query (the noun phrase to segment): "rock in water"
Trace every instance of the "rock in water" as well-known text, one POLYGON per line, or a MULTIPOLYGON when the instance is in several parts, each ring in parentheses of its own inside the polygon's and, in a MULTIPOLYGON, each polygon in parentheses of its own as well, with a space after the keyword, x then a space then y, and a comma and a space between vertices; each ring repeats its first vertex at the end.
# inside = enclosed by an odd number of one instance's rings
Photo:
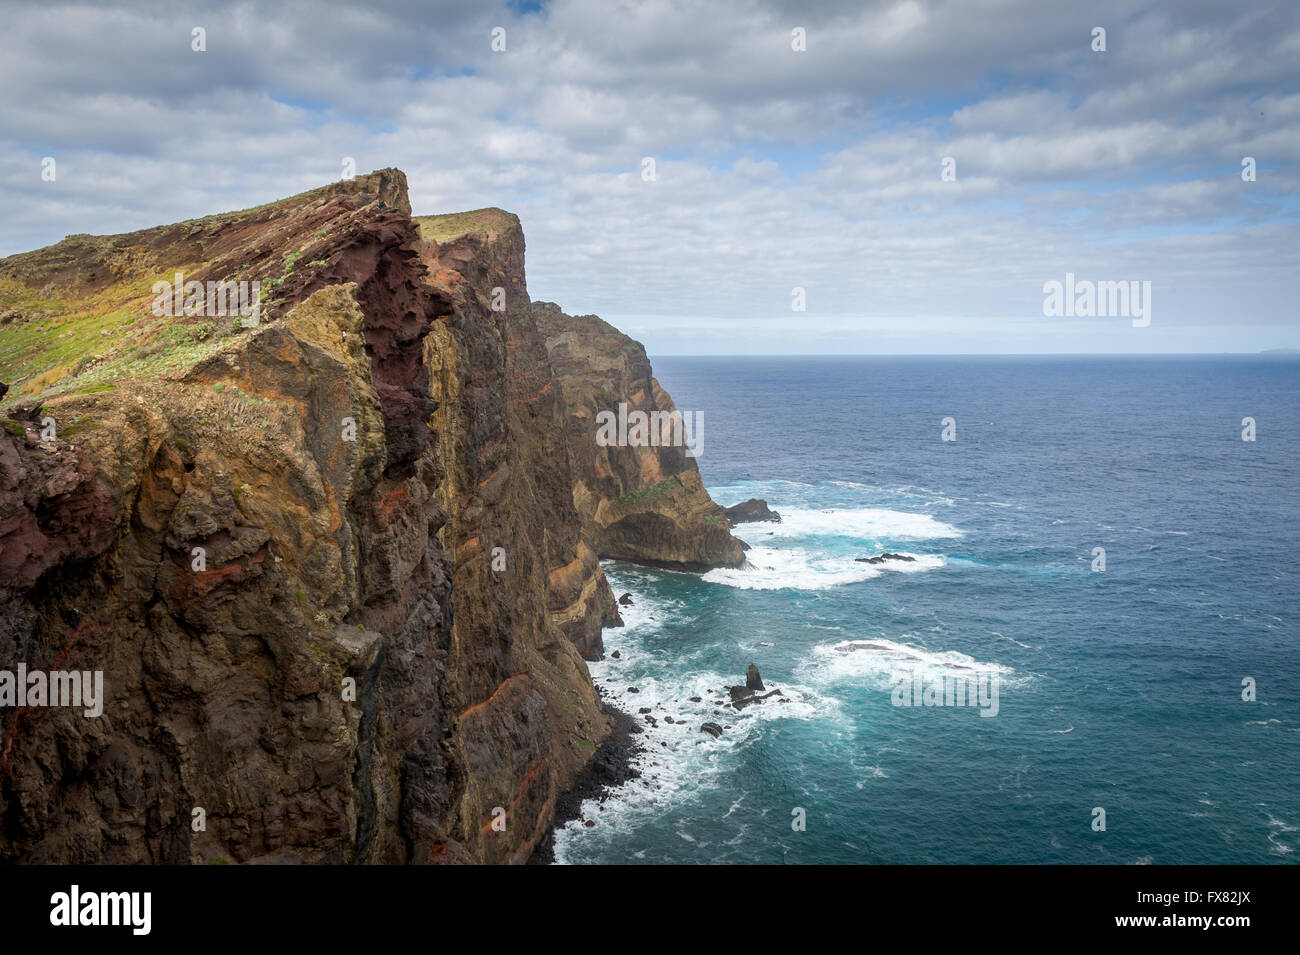
POLYGON ((728 705, 737 710, 741 710, 750 705, 760 703, 769 697, 776 696, 784 697, 782 691, 777 689, 761 694, 738 685, 729 688, 728 692, 731 701, 728 705))
POLYGON ((723 728, 717 724, 712 722, 707 722, 701 725, 700 730, 702 732, 707 733, 716 739, 722 734, 723 728))
POLYGON ((758 668, 754 664, 750 664, 747 671, 747 677, 746 688, 751 691, 762 691, 766 688, 762 682, 758 668))
POLYGON ((861 562, 871 564, 878 564, 888 560, 894 560, 906 562, 914 562, 915 558, 910 556, 885 552, 877 557, 867 558, 854 558, 855 562, 861 562))
POLYGON ((724 508, 724 513, 729 523, 733 524, 757 522, 775 522, 780 523, 782 519, 779 513, 770 510, 765 500, 759 499, 751 499, 742 503, 729 507, 724 508))
POLYGON ((633 602, 630 593, 625 593, 617 599, 620 606, 632 606, 633 602))

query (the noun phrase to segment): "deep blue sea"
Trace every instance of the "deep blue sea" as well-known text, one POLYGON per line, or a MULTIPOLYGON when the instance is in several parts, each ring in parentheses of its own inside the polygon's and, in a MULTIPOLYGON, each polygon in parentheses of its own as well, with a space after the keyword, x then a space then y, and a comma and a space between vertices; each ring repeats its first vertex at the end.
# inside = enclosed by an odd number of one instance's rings
POLYGON ((607 563, 615 594, 632 593, 626 628, 605 630, 607 660, 592 665, 593 677, 622 709, 652 709, 639 778, 622 788, 557 834, 557 859, 569 863, 1293 863, 1300 858, 1300 590, 1300 358, 1261 357, 655 358, 655 373, 681 409, 704 413, 702 473, 714 499, 725 506, 758 496, 783 515, 782 524, 739 524, 735 533, 751 545, 748 567, 699 576, 607 563), (998 689, 997 707, 895 706, 897 687, 975 675, 998 689), (752 662, 784 694, 738 712, 714 705, 752 662), (875 565, 853 561, 888 551, 917 559, 875 565), (717 741, 698 730, 706 719, 727 726, 717 741), (1256 421, 1256 441, 1241 440, 1246 416, 1256 421), (940 439, 946 417, 954 418, 956 441, 940 439), (1095 570, 1094 548, 1105 548, 1105 570, 1095 570), (1254 680, 1256 700, 1242 700, 1246 679, 1254 680))

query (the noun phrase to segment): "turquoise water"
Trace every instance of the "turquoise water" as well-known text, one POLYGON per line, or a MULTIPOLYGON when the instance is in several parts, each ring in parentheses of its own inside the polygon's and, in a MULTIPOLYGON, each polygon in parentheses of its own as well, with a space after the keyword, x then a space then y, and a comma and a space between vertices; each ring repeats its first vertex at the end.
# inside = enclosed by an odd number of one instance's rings
POLYGON ((748 568, 696 576, 608 563, 614 592, 634 595, 625 628, 605 630, 606 648, 621 655, 592 665, 593 677, 624 710, 649 706, 659 722, 643 735, 642 776, 584 814, 597 825, 571 824, 556 835, 560 862, 735 863, 1291 863, 1300 840, 1300 667, 1296 613, 1300 360, 1260 358, 658 359, 655 372, 683 410, 703 412, 706 428, 701 470, 714 498, 725 505, 760 496, 784 516, 783 524, 741 524, 736 533, 752 546, 748 568), (981 716, 979 707, 895 706, 899 673, 930 680, 974 673, 999 686, 996 716, 981 716), (784 695, 738 713, 713 705, 752 661, 784 695), (915 562, 872 566, 853 561, 887 551, 915 556, 915 562), (706 719, 729 726, 717 741, 698 731, 706 719), (941 442, 941 418, 955 418, 957 441, 941 442), (1257 441, 1241 441, 1241 419, 1256 419, 1257 441), (1257 683, 1257 701, 1241 700, 1245 677, 1257 683), (1095 546, 1106 550, 1105 572, 1093 571, 1095 546), (1094 808, 1105 809, 1106 831, 1094 830, 1094 808))

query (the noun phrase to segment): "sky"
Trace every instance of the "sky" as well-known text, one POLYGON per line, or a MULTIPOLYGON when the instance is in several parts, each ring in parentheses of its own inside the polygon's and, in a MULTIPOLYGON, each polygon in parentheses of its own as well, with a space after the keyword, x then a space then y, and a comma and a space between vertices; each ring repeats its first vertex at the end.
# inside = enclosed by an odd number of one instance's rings
POLYGON ((392 165, 406 171, 416 215, 498 206, 518 214, 526 232, 529 294, 576 314, 597 313, 646 344, 651 355, 1251 352, 1300 346, 1300 6, 1296 0, 1126 0, 825 0, 560 0, 538 3, 295 0, 0 4, 0 256, 48 245, 72 233, 113 234, 260 204, 339 179, 349 157, 359 173, 392 165), (1148 315, 1045 315, 1050 282, 1066 283, 1137 282, 1148 315))

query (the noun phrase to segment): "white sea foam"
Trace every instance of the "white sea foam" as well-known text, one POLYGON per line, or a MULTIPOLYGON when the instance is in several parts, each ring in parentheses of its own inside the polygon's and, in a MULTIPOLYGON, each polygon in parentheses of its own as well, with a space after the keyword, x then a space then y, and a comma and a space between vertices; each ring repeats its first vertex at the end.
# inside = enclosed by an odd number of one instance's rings
POLYGON ((997 631, 990 631, 991 634, 997 636, 1025 649, 1034 649, 1034 647, 1009 637, 1002 633, 997 631))
POLYGON ((816 685, 839 684, 869 679, 877 688, 888 688, 897 674, 919 674, 924 680, 933 681, 943 678, 996 674, 1003 686, 1015 677, 1015 670, 997 663, 978 661, 968 655, 955 651, 934 651, 921 647, 880 637, 823 644, 814 647, 809 661, 799 675, 801 679, 816 685))
POLYGON ((829 536, 848 537, 866 540, 920 540, 962 537, 962 531, 927 514, 877 508, 824 508, 776 507, 782 518, 780 523, 762 523, 741 525, 734 529, 738 536, 745 537, 748 530, 751 534, 787 539, 799 537, 829 536))
POLYGON ((1285 835, 1297 831, 1296 827, 1290 825, 1284 821, 1276 818, 1271 812, 1266 812, 1268 817, 1267 824, 1271 831, 1268 836, 1268 840, 1274 847, 1273 851, 1278 854, 1288 855, 1294 851, 1294 847, 1282 840, 1285 835))
POLYGON ((779 721, 821 719, 838 713, 838 703, 808 687, 764 676, 768 689, 780 688, 785 697, 773 697, 739 711, 718 704, 729 699, 725 688, 742 680, 738 673, 729 677, 711 670, 683 670, 678 660, 668 667, 657 662, 641 641, 675 611, 634 596, 633 608, 622 608, 625 628, 604 630, 607 659, 588 664, 593 678, 613 705, 633 715, 645 732, 635 738, 644 748, 631 762, 641 775, 609 792, 604 802, 584 800, 580 817, 555 830, 555 860, 562 864, 587 857, 589 848, 603 858, 606 848, 642 825, 716 787, 715 779, 734 765, 746 743, 775 728, 779 721), (699 729, 705 721, 728 727, 717 740, 699 729), (646 724, 640 708, 649 708, 658 726, 646 724), (589 818, 597 823, 593 828, 584 825, 589 818), (609 655, 614 650, 621 652, 618 660, 609 655))
POLYGON ((740 568, 711 570, 702 577, 705 581, 743 589, 768 590, 786 589, 821 590, 872 579, 886 572, 914 573, 944 566, 944 558, 937 555, 916 555, 913 562, 889 561, 878 564, 859 563, 851 557, 820 555, 805 549, 756 546, 746 553, 747 563, 740 568))

